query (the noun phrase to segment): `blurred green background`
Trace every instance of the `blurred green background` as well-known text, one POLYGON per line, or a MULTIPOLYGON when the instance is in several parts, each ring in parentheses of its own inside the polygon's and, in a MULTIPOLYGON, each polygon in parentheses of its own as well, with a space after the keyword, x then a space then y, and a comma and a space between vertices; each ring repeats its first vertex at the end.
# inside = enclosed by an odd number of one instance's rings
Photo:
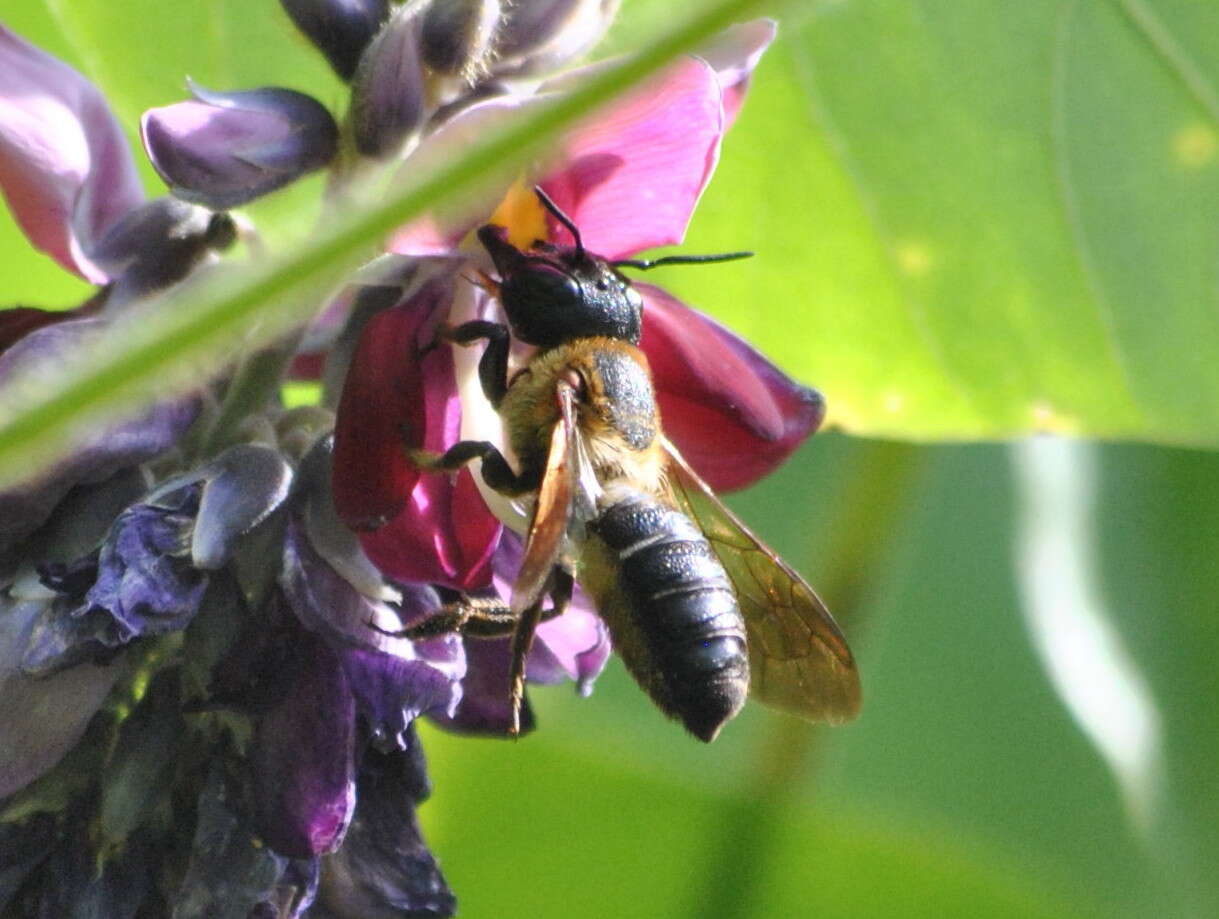
MULTIPOLYGON (((467 917, 536 916, 1217 916, 1219 839, 1216 553, 1219 541, 1219 403, 1219 6, 1187 0, 823 0, 787 6, 780 43, 766 57, 687 242, 694 252, 754 248, 760 257, 731 270, 671 272, 660 281, 740 330, 796 375, 826 392, 835 431, 817 436, 781 472, 734 503, 819 588, 843 621, 864 674, 865 706, 859 722, 837 729, 812 728, 752 706, 706 748, 656 713, 614 661, 588 700, 562 688, 533 690, 540 730, 516 744, 425 733, 436 790, 421 817, 467 917), (1020 437, 1017 445, 960 443, 1020 437)), ((338 107, 342 89, 271 1, 9 0, 0 16, 12 28, 87 72, 105 88, 133 139, 140 111, 181 98, 185 74, 218 89, 288 84, 338 107)), ((0 258, 10 301, 46 305, 74 303, 84 289, 27 247, 7 216, 0 214, 0 258)), ((315 217, 317 182, 275 195, 252 212, 266 229, 315 217)), ((672 3, 629 0, 607 48, 623 50, 673 15, 672 3)))

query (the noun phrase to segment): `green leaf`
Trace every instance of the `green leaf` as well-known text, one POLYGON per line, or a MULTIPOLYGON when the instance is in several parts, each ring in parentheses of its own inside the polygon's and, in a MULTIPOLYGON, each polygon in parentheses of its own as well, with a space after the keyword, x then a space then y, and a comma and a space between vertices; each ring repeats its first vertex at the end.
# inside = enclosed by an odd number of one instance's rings
POLYGON ((783 22, 780 42, 764 60, 686 245, 692 252, 755 248, 753 264, 671 271, 663 282, 724 318, 800 378, 825 390, 832 422, 852 432, 911 438, 977 438, 1049 431, 1215 446, 1219 435, 1219 152, 1219 6, 1166 0, 1099 2, 1056 0, 979 4, 939 0, 917 3, 859 0, 817 5, 803 22, 783 22))

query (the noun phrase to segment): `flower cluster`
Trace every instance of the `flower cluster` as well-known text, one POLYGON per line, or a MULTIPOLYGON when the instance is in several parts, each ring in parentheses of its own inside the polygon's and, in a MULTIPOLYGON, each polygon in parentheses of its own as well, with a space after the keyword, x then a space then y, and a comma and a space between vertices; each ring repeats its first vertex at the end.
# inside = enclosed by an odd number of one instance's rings
MULTIPOLYGON (((467 210, 404 226, 387 244, 388 255, 320 307, 293 367, 322 376, 328 407, 283 408, 276 384, 244 404, 240 425, 221 425, 239 372, 80 436, 72 453, 19 487, 0 492, 0 903, 4 914, 61 915, 86 902, 96 915, 303 916, 451 915, 456 904, 420 834, 414 811, 430 789, 413 721, 424 714, 452 731, 503 736, 510 725, 508 642, 448 634, 414 642, 396 634, 464 595, 507 598, 522 546, 476 472, 421 476, 403 447, 441 449, 464 437, 503 442, 501 423, 477 388, 476 352, 433 345, 439 325, 497 316, 497 301, 469 278, 493 267, 469 240, 474 226, 495 221, 514 241, 567 240, 526 189, 537 183, 575 220, 589 249, 615 259, 680 240, 774 24, 750 23, 569 133, 523 183, 467 210)), ((118 313, 175 284, 192 283, 245 230, 227 211, 323 167, 341 176, 357 160, 444 157, 479 132, 580 79, 580 71, 544 78, 595 43, 617 7, 606 0, 456 0, 392 5, 385 0, 282 0, 285 10, 352 88, 343 128, 318 101, 283 87, 219 93, 192 86, 193 99, 146 112, 140 126, 146 152, 171 194, 146 202, 120 129, 99 93, 80 75, 0 26, 0 190, 31 243, 98 289, 74 310, 17 306, 0 312, 0 388, 23 371, 68 357, 118 313)), ((644 341, 668 433, 709 482, 721 489, 741 488, 776 467, 821 422, 822 404, 729 331, 655 287, 644 284, 644 341)), ((565 614, 543 625, 527 665, 531 683, 574 681, 587 693, 611 650, 604 625, 580 597, 565 614)))

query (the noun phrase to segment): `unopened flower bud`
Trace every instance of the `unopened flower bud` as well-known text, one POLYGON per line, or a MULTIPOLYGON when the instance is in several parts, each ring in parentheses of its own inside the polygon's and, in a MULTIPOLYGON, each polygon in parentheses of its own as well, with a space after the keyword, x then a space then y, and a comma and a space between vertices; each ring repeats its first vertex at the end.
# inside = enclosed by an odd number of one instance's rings
POLYGON ((353 81, 351 127, 357 151, 364 156, 381 157, 394 154, 424 122, 426 113, 426 77, 420 47, 421 17, 419 4, 408 4, 397 9, 362 57, 353 81))
POLYGON ((231 216, 165 195, 130 212, 113 227, 90 253, 91 258, 108 272, 125 296, 137 296, 163 289, 184 278, 209 254, 227 249, 236 239, 236 229, 231 216))
POLYGON ((422 18, 421 47, 425 63, 437 73, 460 75, 471 82, 486 70, 497 28, 501 20, 502 4, 497 0, 434 0, 422 18))
POLYGON ((619 0, 520 0, 507 10, 496 40, 497 63, 493 70, 497 73, 542 73, 557 69, 590 49, 604 34, 612 22, 619 6, 619 0))
POLYGON ((322 52, 338 75, 347 81, 351 80, 356 70, 361 55, 368 46, 388 15, 388 0, 281 0, 281 4, 295 24, 322 52))
POLYGON ((196 99, 146 111, 141 121, 142 138, 152 164, 177 197, 218 210, 233 208, 277 189, 327 164, 336 152, 338 128, 328 110, 309 95, 278 87, 228 93, 212 92, 192 83, 189 88, 196 99))

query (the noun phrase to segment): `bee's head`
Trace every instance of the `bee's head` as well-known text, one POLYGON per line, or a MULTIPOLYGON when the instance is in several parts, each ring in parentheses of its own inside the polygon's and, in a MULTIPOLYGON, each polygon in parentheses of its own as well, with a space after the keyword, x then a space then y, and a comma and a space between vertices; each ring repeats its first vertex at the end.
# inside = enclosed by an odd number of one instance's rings
POLYGON ((642 328, 642 298, 618 268, 627 267, 644 270, 661 265, 722 261, 750 256, 747 252, 705 256, 669 256, 654 260, 609 260, 585 250, 578 227, 539 187, 533 189, 542 205, 570 233, 576 244, 570 247, 537 240, 528 250, 520 250, 509 241, 507 229, 493 224, 482 226, 477 234, 500 275, 500 298, 515 336, 526 343, 549 348, 581 338, 604 337, 639 345, 642 328))
POLYGON ((629 283, 607 260, 586 251, 579 242, 574 246, 563 246, 540 242, 524 252, 512 245, 504 228, 487 224, 479 230, 478 237, 490 255, 500 276, 500 298, 515 336, 526 343, 549 348, 580 338, 607 337, 638 345, 641 335, 642 299, 629 283))

